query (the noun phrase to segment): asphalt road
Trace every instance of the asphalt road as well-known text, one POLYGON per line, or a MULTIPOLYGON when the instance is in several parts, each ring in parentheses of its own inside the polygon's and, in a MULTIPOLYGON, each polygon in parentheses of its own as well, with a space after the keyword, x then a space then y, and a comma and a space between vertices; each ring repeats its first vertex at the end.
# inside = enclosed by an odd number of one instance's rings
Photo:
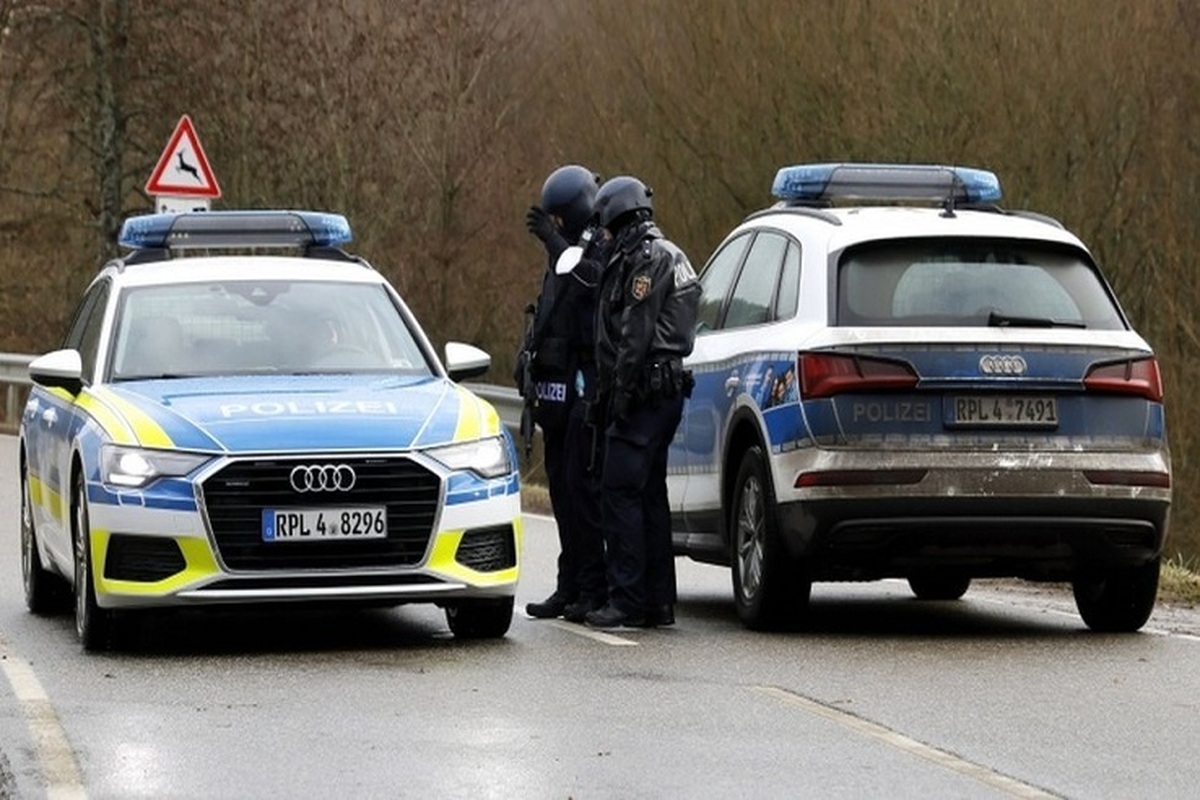
MULTIPOLYGON (((151 618, 128 651, 88 656, 75 641, 71 617, 37 618, 25 613, 20 586, 15 438, 0 439, 0 796, 105 798, 442 797, 485 798, 974 797, 1188 798, 1200 792, 1200 638, 1194 612, 1162 610, 1139 635, 1100 635, 1087 631, 1062 592, 1022 591, 1001 585, 975 586, 961 602, 929 603, 914 601, 902 582, 818 585, 814 591, 814 625, 806 632, 765 635, 742 630, 733 611, 726 571, 680 560, 678 622, 675 628, 603 634, 563 622, 518 618, 502 642, 454 642, 439 611, 423 606, 354 613, 294 610, 253 614, 184 614, 151 618)), ((542 597, 552 588, 556 536, 551 520, 528 517, 519 604, 542 597)))

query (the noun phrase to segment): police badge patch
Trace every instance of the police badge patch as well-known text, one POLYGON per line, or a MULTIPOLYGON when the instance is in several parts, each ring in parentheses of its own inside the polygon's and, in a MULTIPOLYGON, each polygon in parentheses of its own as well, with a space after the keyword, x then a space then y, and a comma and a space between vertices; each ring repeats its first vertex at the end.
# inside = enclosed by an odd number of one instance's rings
POLYGON ((632 283, 632 296, 637 301, 643 300, 650 292, 652 283, 650 277, 645 274, 634 276, 632 283))

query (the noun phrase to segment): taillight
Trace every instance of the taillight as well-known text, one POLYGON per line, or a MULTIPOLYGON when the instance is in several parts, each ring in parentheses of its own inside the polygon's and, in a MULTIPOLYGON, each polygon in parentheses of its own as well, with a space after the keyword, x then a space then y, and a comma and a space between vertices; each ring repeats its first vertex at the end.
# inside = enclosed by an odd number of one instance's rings
POLYGON ((1163 390, 1159 369, 1154 356, 1130 360, 1096 365, 1089 370, 1084 379, 1084 385, 1088 391, 1128 394, 1144 397, 1154 402, 1162 402, 1163 390))
POLYGON ((870 357, 822 352, 805 352, 799 354, 800 393, 803 399, 814 399, 851 391, 901 390, 914 388, 918 382, 918 376, 910 366, 902 362, 870 357))

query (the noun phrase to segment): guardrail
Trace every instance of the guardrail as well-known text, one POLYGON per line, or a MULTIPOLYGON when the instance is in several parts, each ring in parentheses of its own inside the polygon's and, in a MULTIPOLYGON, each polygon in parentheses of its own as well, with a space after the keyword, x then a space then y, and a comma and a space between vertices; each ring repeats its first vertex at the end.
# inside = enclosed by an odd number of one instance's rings
MULTIPOLYGON (((24 354, 0 353, 0 383, 5 384, 5 414, 0 428, 15 430, 19 421, 19 412, 18 407, 22 390, 32 384, 28 371, 28 365, 36 356, 24 354)), ((523 403, 515 388, 489 384, 467 383, 466 387, 495 406, 504 424, 515 434, 518 428, 523 403)))
POLYGON ((3 427, 15 429, 18 422, 18 405, 23 388, 32 384, 28 374, 28 366, 35 356, 26 354, 0 353, 0 383, 5 384, 5 397, 3 427))

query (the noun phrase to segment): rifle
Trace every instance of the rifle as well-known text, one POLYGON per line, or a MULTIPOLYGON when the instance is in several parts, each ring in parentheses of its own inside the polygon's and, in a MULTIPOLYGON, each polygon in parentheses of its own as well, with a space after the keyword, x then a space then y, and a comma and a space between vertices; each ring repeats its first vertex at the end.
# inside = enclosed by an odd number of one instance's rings
POLYGON ((523 441, 526 463, 528 467, 531 457, 535 430, 534 413, 537 403, 537 392, 532 370, 536 354, 529 349, 534 345, 534 330, 536 315, 536 306, 530 303, 525 309, 528 320, 524 346, 518 356, 517 376, 519 393, 524 400, 520 420, 520 434, 523 441))

